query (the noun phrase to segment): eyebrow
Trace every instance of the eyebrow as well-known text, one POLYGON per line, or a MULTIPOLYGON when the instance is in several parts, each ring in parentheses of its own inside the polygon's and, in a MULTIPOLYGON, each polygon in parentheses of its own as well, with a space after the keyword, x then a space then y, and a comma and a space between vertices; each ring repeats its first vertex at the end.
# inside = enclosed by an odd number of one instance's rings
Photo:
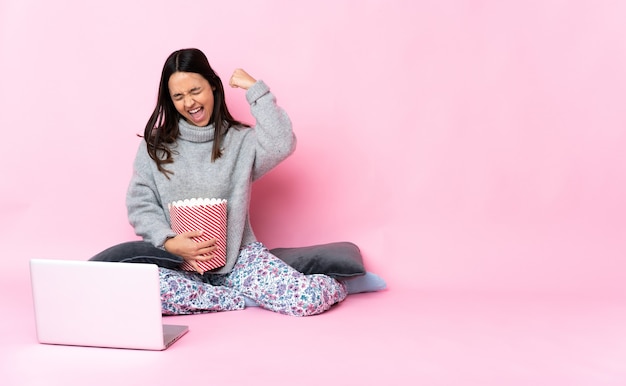
MULTIPOLYGON (((186 93, 193 93, 202 89, 202 87, 201 86, 197 86, 192 88, 186 93)), ((172 97, 182 96, 184 94, 182 93, 174 93, 176 94, 172 94, 172 97)))

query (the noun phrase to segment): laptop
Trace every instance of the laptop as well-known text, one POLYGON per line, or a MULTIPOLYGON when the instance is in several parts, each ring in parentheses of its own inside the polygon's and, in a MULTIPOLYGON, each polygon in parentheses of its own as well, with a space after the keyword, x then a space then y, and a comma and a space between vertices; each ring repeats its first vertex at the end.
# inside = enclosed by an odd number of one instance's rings
POLYGON ((30 259, 31 281, 38 342, 48 344, 150 350, 164 350, 188 332, 188 326, 164 325, 162 321, 158 267, 152 264, 61 260, 30 259))

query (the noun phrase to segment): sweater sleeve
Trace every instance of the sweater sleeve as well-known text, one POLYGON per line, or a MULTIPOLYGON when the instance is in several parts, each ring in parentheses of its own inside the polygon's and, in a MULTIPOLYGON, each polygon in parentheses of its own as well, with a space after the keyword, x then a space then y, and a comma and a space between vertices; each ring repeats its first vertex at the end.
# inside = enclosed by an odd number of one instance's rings
POLYGON ((126 202, 129 221, 134 228, 136 234, 142 237, 144 241, 151 243, 157 247, 162 247, 167 239, 176 235, 170 226, 159 197, 154 179, 152 174, 151 159, 148 155, 145 142, 142 142, 135 159, 132 177, 127 191, 126 202))
POLYGON ((270 91, 268 86, 261 80, 260 80, 247 90, 246 96, 247 100, 251 107, 251 112, 256 120, 256 124, 254 129, 257 141, 253 173, 253 179, 256 180, 276 166, 294 152, 296 144, 296 139, 292 129, 292 123, 285 111, 276 104, 276 98, 270 91))

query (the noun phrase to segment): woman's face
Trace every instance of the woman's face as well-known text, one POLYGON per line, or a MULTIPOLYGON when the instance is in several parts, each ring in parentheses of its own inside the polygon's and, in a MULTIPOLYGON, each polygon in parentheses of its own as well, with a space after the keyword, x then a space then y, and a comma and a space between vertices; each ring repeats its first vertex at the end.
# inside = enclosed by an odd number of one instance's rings
POLYGON ((206 126, 208 125, 212 115, 214 104, 213 88, 207 80, 200 74, 187 72, 175 72, 169 77, 168 86, 171 98, 177 111, 190 123, 197 126, 206 126))

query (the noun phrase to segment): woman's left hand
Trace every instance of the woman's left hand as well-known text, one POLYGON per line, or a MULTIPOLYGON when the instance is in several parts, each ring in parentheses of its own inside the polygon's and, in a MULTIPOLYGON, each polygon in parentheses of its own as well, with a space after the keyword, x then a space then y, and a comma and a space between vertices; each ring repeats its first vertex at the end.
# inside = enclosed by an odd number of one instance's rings
POLYGON ((255 79, 242 69, 238 68, 239 69, 235 69, 229 81, 229 85, 234 88, 241 88, 246 90, 250 87, 255 83, 256 83, 256 79, 255 79))

